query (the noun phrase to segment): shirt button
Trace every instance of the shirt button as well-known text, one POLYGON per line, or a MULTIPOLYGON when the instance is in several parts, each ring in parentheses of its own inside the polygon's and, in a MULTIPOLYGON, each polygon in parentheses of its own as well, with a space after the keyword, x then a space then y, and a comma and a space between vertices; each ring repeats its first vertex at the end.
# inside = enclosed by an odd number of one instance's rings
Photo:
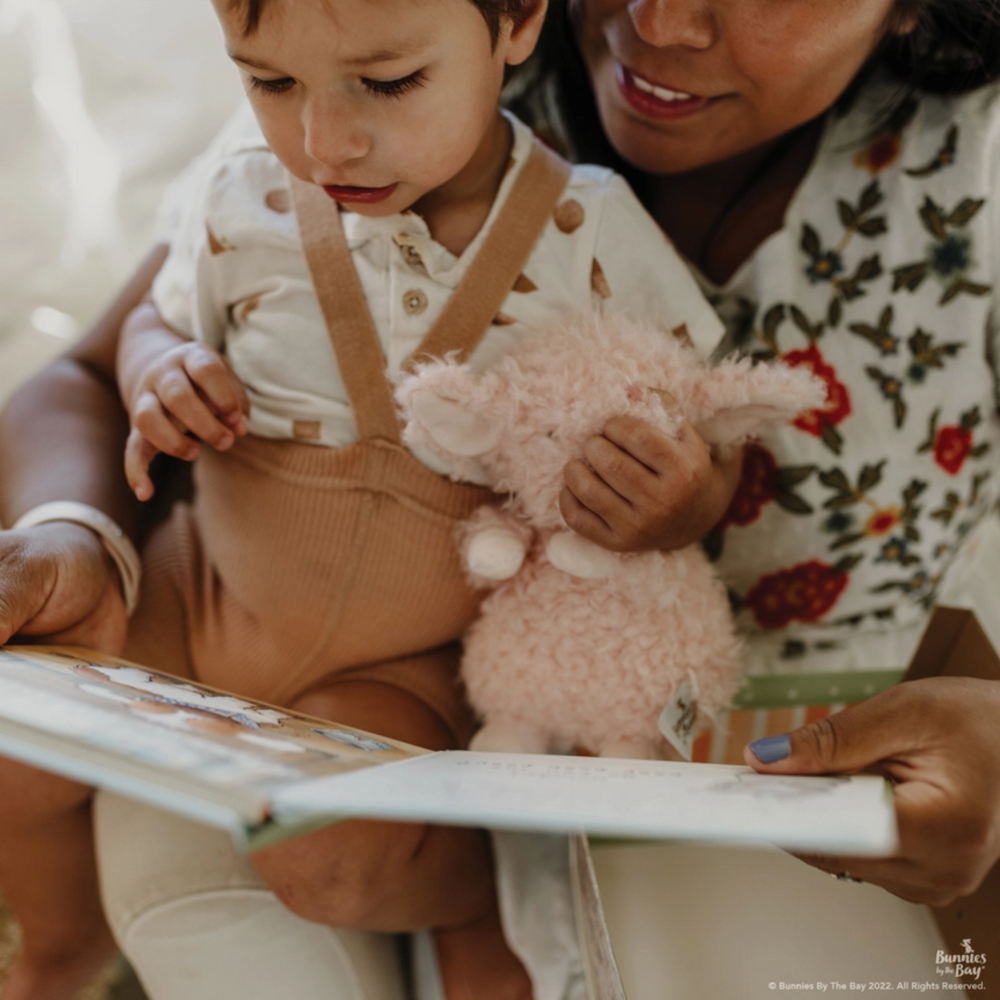
POLYGON ((405 312, 409 315, 418 315, 424 312, 428 305, 428 300, 425 294, 419 289, 413 289, 404 293, 403 300, 403 305, 405 312))

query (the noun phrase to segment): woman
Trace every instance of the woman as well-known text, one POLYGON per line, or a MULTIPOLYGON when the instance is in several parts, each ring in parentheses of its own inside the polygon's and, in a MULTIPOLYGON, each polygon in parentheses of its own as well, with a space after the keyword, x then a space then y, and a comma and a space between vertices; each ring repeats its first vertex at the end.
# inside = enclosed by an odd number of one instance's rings
MULTIPOLYGON (((827 669, 904 662, 958 542, 991 505, 998 431, 987 354, 994 219, 990 204, 989 151, 996 119, 982 97, 911 100, 883 77, 934 93, 962 94, 997 76, 997 4, 983 0, 844 0, 837 4, 764 0, 582 0, 567 31, 554 22, 547 62, 529 103, 547 110, 554 139, 566 132, 581 159, 606 161, 628 174, 647 207, 701 275, 730 327, 730 345, 810 366, 830 385, 827 407, 749 452, 743 485, 712 538, 750 633, 751 670, 827 669)), ((994 831, 1000 806, 1000 743, 994 724, 1000 695, 995 684, 936 680, 900 688, 759 748, 753 766, 798 773, 836 772, 877 764, 895 779, 902 848, 892 860, 808 859, 826 872, 847 872, 910 900, 938 904, 973 890, 1000 853, 994 831)), ((127 307, 139 298, 158 262, 154 257, 94 336, 16 397, 3 420, 1 516, 5 523, 47 499, 79 499, 129 522, 127 504, 113 489, 121 447, 105 416, 118 408, 109 382, 114 334, 127 307), (105 439, 80 447, 96 423, 105 439)), ((111 563, 88 530, 61 522, 2 536, 9 570, 0 580, 1 638, 16 630, 112 648, 120 641, 125 619, 111 563)), ((121 864, 110 870, 112 900, 127 897, 135 880, 121 864)), ((120 933, 132 935, 136 924, 118 911, 120 933)))

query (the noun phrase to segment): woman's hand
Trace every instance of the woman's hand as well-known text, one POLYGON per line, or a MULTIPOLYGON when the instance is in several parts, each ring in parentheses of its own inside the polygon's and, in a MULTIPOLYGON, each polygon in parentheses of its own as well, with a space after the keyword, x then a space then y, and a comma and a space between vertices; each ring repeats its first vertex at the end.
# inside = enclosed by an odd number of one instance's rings
POLYGON ((0 531, 0 644, 16 639, 44 639, 48 642, 78 645, 113 654, 121 653, 126 638, 127 618, 117 570, 99 538, 86 527, 67 522, 53 522, 18 531, 0 531))
POLYGON ((610 419, 601 434, 588 439, 584 448, 585 461, 575 460, 565 466, 565 486, 560 497, 560 508, 567 525, 586 539, 613 551, 673 550, 698 542, 716 525, 727 509, 738 482, 742 464, 742 451, 738 449, 716 458, 691 424, 683 420, 675 437, 666 434, 644 421, 628 415, 610 419))
POLYGON ((753 743, 745 751, 746 763, 763 773, 800 774, 849 773, 871 768, 893 780, 900 841, 897 855, 886 859, 803 855, 806 862, 831 873, 847 872, 853 877, 880 886, 910 902, 940 906, 974 892, 1000 855, 1000 682, 954 677, 905 682, 859 705, 783 736, 753 743), (764 764, 751 749, 774 762, 764 764))

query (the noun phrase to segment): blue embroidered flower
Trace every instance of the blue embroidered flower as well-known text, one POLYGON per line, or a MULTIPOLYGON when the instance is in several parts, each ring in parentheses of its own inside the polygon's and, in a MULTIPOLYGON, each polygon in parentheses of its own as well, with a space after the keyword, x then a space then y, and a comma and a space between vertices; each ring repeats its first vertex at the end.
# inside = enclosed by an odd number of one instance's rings
POLYGON ((949 234, 943 239, 930 246, 929 260, 931 267, 936 274, 944 278, 963 273, 971 266, 971 241, 967 236, 954 232, 949 234))
POLYGON ((830 250, 822 253, 812 255, 811 264, 806 268, 806 273, 813 285, 825 281, 830 281, 838 274, 844 270, 842 258, 836 251, 830 250))
POLYGON ((908 541, 905 537, 893 536, 884 543, 879 554, 875 560, 876 562, 893 563, 899 563, 906 565, 911 558, 908 554, 908 541))

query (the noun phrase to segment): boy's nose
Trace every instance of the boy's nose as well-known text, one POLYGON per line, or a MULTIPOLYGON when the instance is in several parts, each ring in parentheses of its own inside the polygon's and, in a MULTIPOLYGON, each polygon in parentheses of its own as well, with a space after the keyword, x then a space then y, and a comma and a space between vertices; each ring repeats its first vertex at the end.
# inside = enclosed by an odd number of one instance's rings
POLYGON ((635 31, 644 42, 655 47, 684 46, 697 49, 709 48, 715 40, 718 30, 717 16, 711 0, 629 0, 628 9, 635 31))
POLYGON ((318 106, 308 109, 305 120, 305 151, 313 160, 326 166, 337 167, 365 156, 371 148, 371 138, 357 120, 341 107, 336 108, 318 106))

